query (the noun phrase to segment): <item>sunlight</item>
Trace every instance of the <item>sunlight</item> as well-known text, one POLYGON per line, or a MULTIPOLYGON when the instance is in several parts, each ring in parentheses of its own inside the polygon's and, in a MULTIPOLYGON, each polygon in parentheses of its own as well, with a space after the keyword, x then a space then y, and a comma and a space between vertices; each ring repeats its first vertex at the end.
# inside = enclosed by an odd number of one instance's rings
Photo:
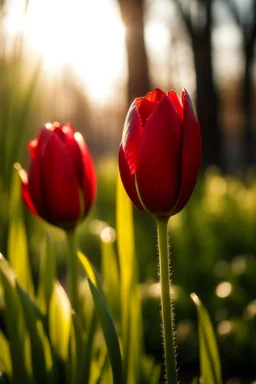
POLYGON ((221 298, 225 298, 229 296, 232 292, 233 288, 231 284, 231 283, 225 281, 225 282, 220 283, 216 288, 216 295, 221 298))
POLYGON ((42 55, 44 67, 51 74, 57 74, 63 67, 72 68, 75 74, 81 82, 92 101, 100 104, 107 102, 109 98, 113 100, 113 88, 125 81, 126 74, 124 41, 125 30, 118 13, 118 9, 114 2, 103 0, 97 0, 89 2, 82 0, 43 0, 30 0, 27 15, 22 18, 22 7, 17 7, 16 1, 12 0, 6 23, 6 29, 8 33, 14 35, 21 26, 20 20, 23 20, 25 40, 28 46, 33 52, 42 55))
MULTIPOLYGON (((118 90, 124 87, 127 81, 127 75, 125 41, 125 28, 121 20, 117 2, 109 0, 96 0, 92 1, 76 0, 30 0, 26 16, 24 12, 24 3, 19 0, 10 0, 9 10, 5 20, 5 29, 9 36, 14 36, 23 30, 26 44, 29 50, 41 56, 45 71, 54 78, 63 69, 72 71, 91 100, 98 105, 121 101, 118 90)), ((169 72, 163 71, 169 60, 169 50, 170 38, 168 28, 159 22, 152 21, 146 24, 145 34, 146 42, 154 60, 154 64, 162 74, 162 84, 169 78, 169 72)))

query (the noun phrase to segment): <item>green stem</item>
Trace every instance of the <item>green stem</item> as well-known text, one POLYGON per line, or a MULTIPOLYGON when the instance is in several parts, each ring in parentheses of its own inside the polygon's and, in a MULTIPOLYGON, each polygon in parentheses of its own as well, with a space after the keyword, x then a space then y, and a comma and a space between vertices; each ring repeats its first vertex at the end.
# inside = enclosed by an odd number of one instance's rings
POLYGON ((78 297, 78 260, 77 256, 76 245, 75 230, 68 230, 70 231, 66 231, 67 236, 68 248, 68 288, 71 305, 75 312, 78 313, 79 302, 78 297))
POLYGON ((177 378, 176 363, 173 328, 172 309, 170 289, 170 266, 168 244, 168 218, 162 217, 156 217, 158 236, 159 257, 160 269, 161 298, 161 305, 163 328, 164 348, 166 379, 166 384, 177 384, 177 378))

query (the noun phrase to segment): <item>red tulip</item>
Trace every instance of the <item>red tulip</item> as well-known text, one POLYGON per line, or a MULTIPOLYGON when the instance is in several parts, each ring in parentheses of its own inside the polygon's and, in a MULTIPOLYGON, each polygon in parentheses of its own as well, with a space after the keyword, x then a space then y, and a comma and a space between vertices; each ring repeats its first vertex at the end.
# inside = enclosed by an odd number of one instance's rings
POLYGON ((128 195, 138 209, 156 216, 170 216, 176 214, 185 206, 193 191, 197 181, 201 160, 201 136, 199 123, 190 98, 186 90, 182 91, 182 105, 174 91, 169 91, 168 94, 156 88, 152 93, 148 93, 145 97, 135 99, 128 112, 125 122, 123 134, 119 152, 119 168, 122 181, 128 195))
POLYGON ((71 124, 67 122, 64 126, 56 122, 52 124, 46 124, 40 131, 36 139, 29 142, 28 146, 31 158, 28 174, 23 170, 19 171, 22 181, 22 193, 24 201, 29 210, 36 215, 41 217, 52 224, 68 229, 74 228, 79 221, 86 216, 93 203, 96 192, 96 177, 93 162, 90 153, 84 140, 80 133, 75 132, 71 124))

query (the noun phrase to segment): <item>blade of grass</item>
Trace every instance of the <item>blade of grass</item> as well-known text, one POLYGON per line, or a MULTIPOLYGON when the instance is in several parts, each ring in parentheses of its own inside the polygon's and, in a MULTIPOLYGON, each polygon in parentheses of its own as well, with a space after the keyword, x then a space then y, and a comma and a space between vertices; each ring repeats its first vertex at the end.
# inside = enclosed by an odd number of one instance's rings
POLYGON ((135 384, 139 383, 141 379, 140 377, 142 369, 142 365, 141 356, 143 355, 142 340, 143 335, 142 330, 142 324, 141 303, 140 292, 138 284, 135 283, 132 287, 131 292, 131 296, 129 308, 130 316, 130 325, 129 349, 128 347, 129 354, 128 375, 127 379, 127 383, 131 384, 135 384))
POLYGON ((51 342, 54 350, 56 354, 63 363, 67 362, 69 350, 69 344, 71 328, 71 308, 69 300, 63 288, 59 282, 55 282, 50 302, 49 311, 49 330, 51 342))
MULTIPOLYGON (((86 319, 89 323, 89 326, 87 328, 87 338, 86 343, 84 363, 83 372, 83 376, 84 380, 83 383, 89 383, 91 368, 93 348, 93 343, 95 335, 96 329, 96 318, 95 311, 89 311, 90 313, 88 315, 88 308, 83 308, 83 313, 86 319)), ((103 293, 103 291, 99 277, 95 269, 89 260, 82 252, 78 251, 77 254, 80 262, 85 274, 93 283, 99 290, 99 291, 103 293)), ((84 298, 88 303, 88 299, 84 298)))
POLYGON ((39 281, 37 299, 39 303, 40 308, 43 313, 47 314, 49 309, 49 305, 53 289, 54 283, 56 276, 56 260, 52 246, 51 247, 49 236, 46 236, 45 247, 41 259, 39 277, 39 281))
POLYGON ((0 353, 0 371, 2 371, 4 373, 11 379, 12 373, 12 368, 10 351, 9 344, 2 331, 0 329, 0 346, 1 344, 0 353))
POLYGON ((107 350, 103 350, 103 351, 100 357, 98 362, 97 371, 98 375, 95 378, 94 384, 100 384, 103 378, 104 374, 105 371, 108 363, 109 362, 108 357, 107 350))
POLYGON ((113 381, 114 384, 123 384, 122 367, 122 361, 119 343, 118 338, 113 321, 107 308, 104 300, 102 295, 93 283, 89 280, 89 284, 94 301, 96 313, 101 325, 106 343, 109 355, 111 365, 112 369, 113 381))
POLYGON ((84 271, 86 275, 101 292, 102 292, 102 288, 100 280, 98 275, 96 271, 89 260, 82 252, 78 251, 77 254, 82 266, 84 271))
POLYGON ((83 384, 88 383, 89 383, 90 379, 91 367, 93 352, 93 344, 95 337, 97 321, 96 323, 96 317, 95 310, 92 314, 89 330, 87 337, 85 348, 85 354, 83 372, 82 376, 83 378, 83 384))
POLYGON ((140 295, 138 287, 138 274, 135 256, 135 244, 132 205, 130 200, 127 195, 121 182, 120 175, 118 175, 117 186, 117 215, 116 219, 117 233, 117 242, 119 259, 120 273, 121 301, 121 317, 123 349, 124 371, 124 379, 126 383, 133 384, 139 382, 140 378, 141 365, 142 343, 141 336, 143 332, 142 328, 140 295))
POLYGON ((48 360, 51 359, 50 351, 50 347, 46 338, 43 328, 42 317, 39 311, 34 302, 32 302, 27 293, 16 283, 17 290, 20 301, 22 305, 24 315, 27 325, 28 331, 30 336, 31 352, 31 357, 33 372, 33 380, 38 384, 48 384, 48 379, 46 357, 48 352, 48 360))
POLYGON ((120 280, 117 260, 117 256, 114 247, 113 240, 108 236, 104 236, 105 231, 112 230, 108 227, 103 230, 103 232, 101 235, 101 268, 104 284, 105 290, 105 294, 107 305, 111 313, 115 320, 120 321, 120 280))
POLYGON ((11 265, 19 282, 26 291, 29 292, 30 296, 34 297, 34 288, 33 283, 28 252, 27 239, 24 222, 21 201, 21 186, 20 179, 18 175, 17 169, 13 169, 13 173, 11 190, 10 199, 10 219, 8 239, 8 257, 11 265))
POLYGON ((20 304, 16 289, 16 279, 13 271, 2 255, 0 253, 0 274, 4 295, 5 306, 4 309, 4 315, 7 329, 7 333, 9 342, 12 365, 12 378, 13 384, 17 384, 22 383, 27 384, 31 384, 29 372, 29 365, 26 359, 27 355, 28 354, 23 352, 26 351, 26 333, 25 324, 22 311, 21 304, 20 304))
POLYGON ((204 383, 211 384, 222 384, 221 373, 221 367, 218 349, 214 332, 210 317, 207 311, 195 293, 191 293, 191 297, 196 306, 198 317, 199 342, 200 354, 200 369, 201 377, 204 383))
POLYGON ((82 369, 82 365, 84 360, 85 350, 85 343, 84 336, 81 324, 77 315, 74 311, 72 314, 72 319, 71 332, 70 343, 69 360, 68 358, 69 364, 69 377, 68 384, 77 384, 85 382, 82 373, 83 373, 82 369))

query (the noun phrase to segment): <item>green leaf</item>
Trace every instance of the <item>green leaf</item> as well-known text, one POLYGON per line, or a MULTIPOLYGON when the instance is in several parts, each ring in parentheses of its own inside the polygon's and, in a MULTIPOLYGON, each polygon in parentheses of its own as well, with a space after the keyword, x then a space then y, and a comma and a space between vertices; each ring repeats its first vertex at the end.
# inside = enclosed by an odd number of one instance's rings
POLYGON ((107 350, 104 349, 101 354, 97 362, 97 365, 95 371, 96 371, 96 375, 93 382, 95 383, 93 384, 99 384, 101 383, 106 369, 109 362, 108 357, 107 350))
POLYGON ((61 360, 61 361, 66 362, 68 358, 69 347, 69 343, 71 328, 71 306, 68 298, 63 288, 59 282, 55 282, 50 302, 49 311, 49 330, 51 342, 54 350, 56 354, 61 360))
POLYGON ((195 293, 191 293, 191 297, 195 304, 197 309, 198 317, 199 342, 200 354, 200 371, 202 380, 204 384, 221 384, 221 367, 218 349, 214 332, 210 317, 207 311, 195 293))
POLYGON ((0 346, 1 344, 0 353, 0 371, 1 371, 7 374, 9 378, 11 377, 12 373, 12 368, 11 361, 10 350, 8 342, 5 337, 2 331, 0 329, 0 346))
POLYGON ((102 289, 98 274, 97 273, 89 260, 82 252, 78 251, 77 254, 80 261, 82 265, 84 271, 86 275, 101 292, 102 292, 102 289))
POLYGON ((77 315, 74 311, 72 314, 72 318, 71 333, 70 342, 69 361, 68 359, 69 365, 68 369, 69 371, 69 377, 68 384, 75 384, 84 383, 83 376, 82 378, 83 369, 82 365, 84 361, 85 355, 85 339, 82 327, 77 315))
POLYGON ((15 275, 9 264, 0 253, 0 274, 4 295, 4 300, 5 304, 4 309, 4 314, 9 344, 12 366, 12 380, 13 384, 20 384, 18 383, 30 384, 30 368, 28 358, 27 360, 28 355, 26 347, 26 337, 27 337, 24 319, 21 306, 16 288, 16 280, 15 275))
POLYGON ((83 379, 83 383, 88 383, 89 381, 91 369, 91 364, 93 360, 93 344, 95 336, 97 323, 96 320, 96 315, 94 310, 91 317, 90 326, 85 346, 85 355, 83 371, 83 376, 82 374, 83 379))
MULTIPOLYGON (((83 283, 84 293, 82 296, 83 302, 81 308, 85 322, 83 325, 86 330, 87 334, 86 346, 85 351, 85 356, 83 372, 84 383, 88 383, 90 378, 93 348, 93 343, 95 335, 96 329, 96 319, 95 312, 92 306, 94 304, 90 301, 92 300, 91 294, 87 295, 90 291, 88 280, 86 279, 83 283)), ((89 260, 85 255, 78 251, 77 254, 80 261, 85 274, 94 284, 98 288, 101 293, 103 293, 103 291, 99 277, 96 271, 93 266, 89 260)))
POLYGON ((191 384, 198 384, 198 378, 196 377, 192 380, 191 384))
POLYGON ((116 320, 120 320, 120 282, 119 271, 118 267, 117 256, 114 248, 113 239, 108 234, 114 229, 107 227, 102 231, 101 238, 101 267, 103 278, 105 290, 105 294, 107 305, 111 313, 116 320))
POLYGON ((38 384, 45 384, 48 382, 47 367, 47 359, 48 361, 49 369, 52 365, 51 358, 50 347, 43 328, 42 318, 40 313, 34 302, 30 299, 27 293, 17 284, 17 290, 23 310, 24 315, 27 325, 28 330, 30 337, 31 353, 31 357, 33 372, 33 377, 34 381, 38 384))
POLYGON ((41 260, 40 267, 39 283, 38 290, 38 300, 41 310, 46 314, 48 313, 50 300, 52 294, 54 282, 56 277, 56 260, 52 246, 51 247, 49 236, 46 236, 45 246, 41 260))
POLYGON ((132 207, 131 202, 126 193, 122 184, 121 180, 119 175, 117 182, 117 216, 116 220, 117 232, 117 242, 119 258, 121 281, 121 291, 123 311, 124 312, 123 317, 126 318, 128 310, 128 303, 127 299, 129 296, 132 280, 133 282, 134 264, 134 237, 133 218, 132 207))
POLYGON ((13 172, 12 183, 10 197, 10 220, 8 238, 8 247, 7 252, 9 261, 13 269, 18 280, 24 289, 33 297, 34 295, 34 288, 32 278, 30 265, 28 252, 27 239, 25 228, 22 208, 21 201, 21 184, 19 176, 17 171, 18 165, 16 165, 16 168, 13 172))
POLYGON ((134 230, 132 204, 125 191, 119 175, 117 182, 117 242, 119 259, 120 273, 121 301, 122 319, 121 323, 122 327, 123 355, 124 367, 124 377, 127 383, 131 384, 135 384, 140 381, 142 342, 141 338, 143 333, 142 324, 142 319, 140 293, 138 283, 138 274, 137 265, 135 257, 134 238, 134 230))
POLYGON ((106 343, 109 355, 111 365, 112 369, 113 381, 114 384, 123 384, 122 369, 122 361, 119 343, 118 338, 113 321, 105 304, 104 299, 101 293, 89 279, 89 284, 93 298, 95 306, 96 313, 101 325, 106 343))

